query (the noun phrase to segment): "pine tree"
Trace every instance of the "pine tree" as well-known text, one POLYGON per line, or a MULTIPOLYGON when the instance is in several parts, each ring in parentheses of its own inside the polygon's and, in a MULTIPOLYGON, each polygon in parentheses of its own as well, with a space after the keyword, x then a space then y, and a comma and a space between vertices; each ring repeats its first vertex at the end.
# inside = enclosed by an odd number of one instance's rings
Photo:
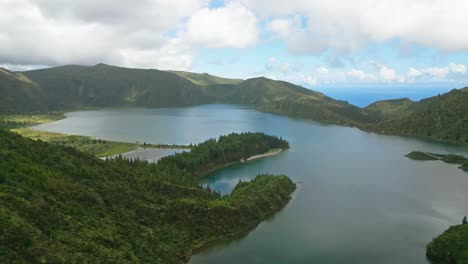
POLYGON ((462 221, 462 224, 468 224, 467 218, 465 215, 462 221))

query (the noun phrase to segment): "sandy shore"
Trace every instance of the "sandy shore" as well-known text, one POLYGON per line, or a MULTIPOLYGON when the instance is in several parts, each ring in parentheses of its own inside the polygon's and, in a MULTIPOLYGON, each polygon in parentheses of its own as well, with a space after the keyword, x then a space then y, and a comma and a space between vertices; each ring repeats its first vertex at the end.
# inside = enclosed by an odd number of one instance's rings
POLYGON ((284 150, 282 149, 272 149, 266 153, 252 156, 246 159, 248 160, 245 161, 249 161, 265 157, 276 155, 282 152, 284 150))

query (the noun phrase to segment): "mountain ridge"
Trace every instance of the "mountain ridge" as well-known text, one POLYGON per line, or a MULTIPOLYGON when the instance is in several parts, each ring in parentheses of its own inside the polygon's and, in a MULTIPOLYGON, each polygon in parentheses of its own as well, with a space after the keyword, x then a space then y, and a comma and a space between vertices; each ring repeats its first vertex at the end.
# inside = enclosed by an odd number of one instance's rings
POLYGON ((314 120, 319 122, 357 127, 366 131, 378 133, 421 137, 460 144, 468 144, 468 87, 424 99, 416 102, 406 98, 377 101, 363 108, 329 97, 322 93, 288 82, 259 77, 244 80, 224 78, 212 75, 177 71, 162 71, 154 69, 135 69, 114 66, 100 63, 93 66, 68 65, 22 72, 12 72, 4 69, 0 71, 0 113, 6 114, 40 112, 55 110, 71 110, 83 107, 117 107, 121 106, 160 107, 179 107, 211 103, 226 103, 252 106, 258 110, 314 120))

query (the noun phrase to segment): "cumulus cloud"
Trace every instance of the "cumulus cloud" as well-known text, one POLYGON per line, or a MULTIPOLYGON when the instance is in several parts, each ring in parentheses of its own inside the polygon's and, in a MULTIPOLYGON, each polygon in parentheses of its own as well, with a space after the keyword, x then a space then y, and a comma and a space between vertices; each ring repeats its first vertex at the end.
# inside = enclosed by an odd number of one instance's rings
POLYGON ((347 76, 357 79, 361 81, 375 81, 377 80, 375 76, 372 74, 367 73, 361 70, 356 69, 352 69, 347 72, 347 76))
POLYGON ((411 81, 419 80, 434 81, 450 81, 465 80, 467 71, 466 65, 462 64, 451 63, 447 66, 435 67, 429 67, 425 68, 417 69, 413 67, 409 68, 407 75, 411 81))
POLYGON ((371 42, 380 42, 397 38, 409 43, 414 43, 439 49, 444 51, 455 52, 468 50, 468 34, 460 34, 460 28, 468 28, 468 22, 464 10, 468 10, 468 1, 462 0, 420 0, 416 1, 398 0, 350 0, 346 1, 338 0, 290 0, 271 4, 271 0, 241 0, 244 4, 260 15, 266 17, 279 17, 294 14, 302 14, 308 22, 292 36, 288 36, 291 50, 300 53, 320 53, 327 49, 333 49, 345 51, 350 51, 371 42))
POLYGON ((277 72, 285 74, 291 71, 298 71, 298 69, 299 68, 296 68, 301 66, 294 64, 296 65, 291 66, 288 62, 282 62, 278 60, 275 56, 273 56, 269 58, 265 64, 265 69, 270 72, 277 72))
POLYGON ((158 67, 184 69, 188 69, 194 56, 194 51, 181 44, 184 40, 182 36, 168 37, 164 36, 166 32, 178 28, 182 21, 204 5, 205 0, 145 0, 136 4, 131 0, 120 1, 117 6, 114 1, 76 1, 68 0, 64 1, 52 0, 0 0, 0 62, 13 65, 33 65, 94 64, 101 62, 134 67, 158 67))
POLYGON ((244 48, 252 45, 256 43, 258 39, 259 31, 257 27, 257 18, 251 11, 242 5, 237 3, 232 2, 223 7, 213 9, 205 8, 198 11, 192 15, 188 22, 187 29, 187 37, 191 42, 213 48, 229 47, 234 48, 244 48))
POLYGON ((393 81, 398 79, 398 77, 395 70, 384 65, 381 65, 380 68, 379 72, 379 76, 384 80, 389 81, 393 81))
POLYGON ((285 38, 289 36, 291 32, 294 22, 292 19, 282 18, 277 18, 279 19, 274 19, 267 24, 267 30, 276 34, 281 37, 285 38))

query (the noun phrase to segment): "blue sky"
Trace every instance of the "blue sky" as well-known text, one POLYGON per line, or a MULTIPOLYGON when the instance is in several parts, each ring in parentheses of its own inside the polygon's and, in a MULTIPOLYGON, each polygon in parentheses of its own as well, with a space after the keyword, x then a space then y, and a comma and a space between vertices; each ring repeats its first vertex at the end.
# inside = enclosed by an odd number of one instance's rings
POLYGON ((382 94, 417 98, 416 94, 422 95, 468 86, 468 34, 463 33, 468 24, 465 12, 468 8, 468 0, 420 0, 416 1, 396 0, 296 0, 282 1, 260 0, 149 0, 138 2, 123 0, 117 4, 110 0, 95 1, 89 0, 1 0, 0 5, 0 66, 14 70, 23 70, 69 64, 93 65, 101 62, 126 67, 180 70, 209 73, 225 77, 246 78, 261 76, 289 81, 302 86, 336 95, 352 97, 357 93, 368 94, 369 99, 382 94))

